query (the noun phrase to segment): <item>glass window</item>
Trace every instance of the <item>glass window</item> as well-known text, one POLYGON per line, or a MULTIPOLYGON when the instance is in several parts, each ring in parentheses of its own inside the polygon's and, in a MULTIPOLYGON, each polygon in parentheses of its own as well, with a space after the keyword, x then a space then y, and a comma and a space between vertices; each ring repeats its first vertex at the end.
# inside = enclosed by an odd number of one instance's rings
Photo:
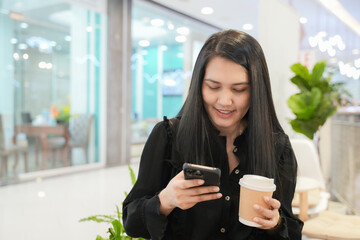
MULTIPOLYGON (((133 144, 142 143, 146 140, 154 125, 165 116, 169 118, 176 116, 180 109, 186 96, 191 76, 193 66, 199 51, 203 44, 210 34, 218 31, 218 29, 176 13, 157 5, 142 1, 134 1, 132 12, 132 57, 131 61, 132 79, 132 140, 133 144)), ((133 156, 137 154, 133 152, 133 156)))
MULTIPOLYGON (((16 144, 28 147, 28 165, 27 170, 20 154, 19 162, 14 172, 2 168, 3 175, 2 180, 7 181, 27 172, 98 162, 100 153, 99 142, 101 134, 100 123, 102 121, 100 113, 103 105, 105 76, 106 24, 106 19, 104 14, 90 10, 86 7, 63 0, 52 0, 48 1, 30 0, 23 1, 1 0, 0 5, 0 41, 1 45, 0 56, 0 111, 6 148, 11 145, 15 130, 20 134, 16 135, 16 144)), ((14 156, 8 156, 8 165, 12 167, 14 162, 14 156)))

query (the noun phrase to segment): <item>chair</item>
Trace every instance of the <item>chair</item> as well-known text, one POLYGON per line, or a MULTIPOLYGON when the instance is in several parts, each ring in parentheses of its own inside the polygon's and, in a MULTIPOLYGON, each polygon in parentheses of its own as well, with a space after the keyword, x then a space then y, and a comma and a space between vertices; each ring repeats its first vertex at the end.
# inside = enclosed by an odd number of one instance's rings
MULTIPOLYGON (((313 190, 308 192, 308 204, 305 206, 308 207, 307 213, 304 220, 306 220, 307 216, 308 215, 312 216, 318 213, 327 209, 328 205, 328 201, 330 194, 326 191, 325 182, 320 165, 319 160, 318 154, 314 144, 311 140, 307 139, 291 139, 290 141, 296 157, 298 165, 298 176, 299 180, 308 179, 312 180, 318 186, 313 186, 313 190)), ((292 205, 294 214, 300 214, 300 206, 299 204, 300 194, 296 191, 292 205)))
POLYGON ((23 153, 24 154, 25 172, 29 171, 28 170, 28 150, 27 146, 18 145, 16 144, 12 144, 6 145, 5 142, 5 136, 3 124, 2 120, 2 116, 0 114, 0 154, 1 160, 0 173, 0 178, 5 170, 5 174, 7 174, 7 166, 8 156, 13 155, 15 156, 15 162, 13 168, 14 172, 18 163, 18 157, 19 153, 23 153))
POLYGON ((70 118, 69 125, 70 139, 69 141, 70 161, 72 164, 72 150, 75 148, 82 148, 84 153, 87 164, 89 162, 88 153, 88 146, 91 128, 93 119, 93 115, 89 114, 80 114, 82 115, 75 116, 70 118))
MULTIPOLYGON (((320 166, 319 159, 313 142, 307 139, 290 139, 298 164, 298 177, 302 180, 312 180, 309 182, 316 186, 318 191, 309 192, 308 197, 306 200, 305 209, 308 209, 307 213, 311 216, 309 220, 304 219, 304 225, 302 233, 305 237, 328 240, 360 240, 360 217, 342 214, 327 210, 328 204, 328 200, 330 195, 325 189, 325 183, 320 166)), ((300 212, 298 207, 293 203, 293 212, 296 214, 300 212)), ((300 197, 298 205, 303 206, 302 200, 300 197)), ((294 200, 296 202, 295 197, 294 200)))

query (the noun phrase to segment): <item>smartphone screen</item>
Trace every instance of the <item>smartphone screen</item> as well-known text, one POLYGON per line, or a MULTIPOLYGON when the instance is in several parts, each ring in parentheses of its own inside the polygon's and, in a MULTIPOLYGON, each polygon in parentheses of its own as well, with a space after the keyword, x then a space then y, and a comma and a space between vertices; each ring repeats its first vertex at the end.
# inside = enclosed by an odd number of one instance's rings
POLYGON ((218 168, 200 165, 187 163, 183 163, 183 167, 185 179, 202 179, 206 182, 202 185, 204 186, 219 186, 220 184, 221 170, 218 168))

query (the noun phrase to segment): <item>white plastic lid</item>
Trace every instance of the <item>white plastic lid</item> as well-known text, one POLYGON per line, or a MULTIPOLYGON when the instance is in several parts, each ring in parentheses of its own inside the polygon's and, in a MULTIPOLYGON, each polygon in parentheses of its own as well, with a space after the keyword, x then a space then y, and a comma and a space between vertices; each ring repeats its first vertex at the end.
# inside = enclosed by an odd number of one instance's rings
POLYGON ((276 186, 274 183, 274 179, 261 176, 257 175, 253 175, 247 174, 249 175, 245 175, 240 179, 239 183, 240 185, 249 189, 251 189, 264 192, 272 192, 276 190, 276 186))

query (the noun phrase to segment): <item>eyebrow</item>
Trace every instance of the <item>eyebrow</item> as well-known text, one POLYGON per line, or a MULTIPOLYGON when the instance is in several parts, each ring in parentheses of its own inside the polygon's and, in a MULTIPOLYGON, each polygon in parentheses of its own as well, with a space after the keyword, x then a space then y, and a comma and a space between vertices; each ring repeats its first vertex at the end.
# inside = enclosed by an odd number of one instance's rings
MULTIPOLYGON (((220 82, 210 79, 204 79, 204 81, 208 81, 212 82, 216 84, 222 84, 220 82)), ((233 85, 249 85, 249 83, 247 82, 241 82, 232 84, 233 85)))

